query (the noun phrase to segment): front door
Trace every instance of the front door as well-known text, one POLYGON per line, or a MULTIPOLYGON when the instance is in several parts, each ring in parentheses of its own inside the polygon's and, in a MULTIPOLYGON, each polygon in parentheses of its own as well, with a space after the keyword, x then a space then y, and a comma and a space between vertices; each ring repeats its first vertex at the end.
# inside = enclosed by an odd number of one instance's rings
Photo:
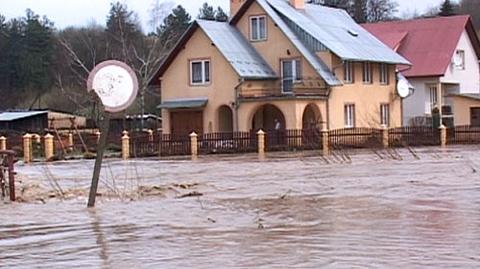
POLYGON ((480 126, 480 108, 470 108, 470 125, 473 126, 480 126))
POLYGON ((195 131, 199 135, 203 133, 203 111, 170 111, 171 129, 171 133, 177 135, 187 135, 195 131))

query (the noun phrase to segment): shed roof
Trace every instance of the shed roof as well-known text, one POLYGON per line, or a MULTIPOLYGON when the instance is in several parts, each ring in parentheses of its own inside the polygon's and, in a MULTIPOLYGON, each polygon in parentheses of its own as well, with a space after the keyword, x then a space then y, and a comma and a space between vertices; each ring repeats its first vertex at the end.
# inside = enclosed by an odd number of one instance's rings
POLYGON ((48 114, 48 111, 27 111, 25 112, 0 112, 0 121, 6 122, 7 121, 13 121, 21 119, 35 116, 44 114, 48 114))
POLYGON ((400 36, 407 32, 406 36, 401 40, 397 52, 409 60, 413 64, 412 68, 403 72, 406 77, 414 77, 443 76, 451 62, 453 56, 463 31, 467 32, 480 60, 480 43, 475 33, 471 20, 469 16, 457 16, 432 18, 403 21, 386 22, 371 24, 364 24, 363 27, 382 40, 392 48, 396 48, 394 42, 392 42, 393 36, 400 36))
POLYGON ((344 10, 313 4, 306 4, 304 10, 298 10, 293 7, 285 0, 266 0, 274 10, 287 19, 292 21, 299 27, 320 42, 327 48, 343 60, 380 62, 394 64, 405 64, 409 66, 410 62, 395 52, 355 22, 344 10))

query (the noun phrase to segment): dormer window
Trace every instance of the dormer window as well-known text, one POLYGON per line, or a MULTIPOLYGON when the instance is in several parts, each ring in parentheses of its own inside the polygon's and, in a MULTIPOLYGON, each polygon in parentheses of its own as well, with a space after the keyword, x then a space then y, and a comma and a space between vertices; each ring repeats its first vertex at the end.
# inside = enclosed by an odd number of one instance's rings
POLYGON ((253 41, 262 41, 267 39, 267 20, 266 16, 262 15, 263 16, 254 16, 250 17, 250 40, 253 41))

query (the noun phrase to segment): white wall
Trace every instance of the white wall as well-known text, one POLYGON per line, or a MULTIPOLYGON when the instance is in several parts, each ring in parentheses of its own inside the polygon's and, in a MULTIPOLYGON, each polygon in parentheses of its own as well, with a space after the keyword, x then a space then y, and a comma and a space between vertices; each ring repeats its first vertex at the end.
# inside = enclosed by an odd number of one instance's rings
POLYGON ((410 78, 409 81, 415 89, 414 94, 408 97, 403 100, 403 125, 410 125, 410 119, 419 116, 425 116, 426 106, 426 101, 430 99, 426 86, 427 84, 434 83, 432 84, 438 83, 438 78, 410 78))
MULTIPOLYGON (((478 62, 478 58, 476 54, 472 44, 466 31, 464 31, 460 39, 456 50, 461 50, 465 51, 465 70, 460 70, 450 65, 446 72, 444 77, 440 78, 442 83, 451 83, 460 84, 460 93, 480 93, 480 67, 478 62)), ((453 60, 454 55, 452 55, 453 60)))
MULTIPOLYGON (((460 93, 464 94, 469 93, 475 93, 480 94, 480 67, 476 53, 466 31, 464 31, 460 39, 456 49, 452 57, 452 62, 455 55, 456 50, 463 50, 465 53, 465 69, 461 70, 457 69, 450 64, 444 76, 440 78, 440 83, 445 83, 442 87, 443 91, 443 95, 454 93, 460 93)), ((409 125, 411 118, 419 116, 425 116, 426 104, 429 100, 429 93, 426 84, 434 83, 438 83, 438 78, 431 77, 433 78, 408 78, 408 79, 415 89, 414 94, 403 100, 403 121, 404 125, 409 125)), ((451 100, 448 98, 444 98, 444 104, 451 105, 451 100)))

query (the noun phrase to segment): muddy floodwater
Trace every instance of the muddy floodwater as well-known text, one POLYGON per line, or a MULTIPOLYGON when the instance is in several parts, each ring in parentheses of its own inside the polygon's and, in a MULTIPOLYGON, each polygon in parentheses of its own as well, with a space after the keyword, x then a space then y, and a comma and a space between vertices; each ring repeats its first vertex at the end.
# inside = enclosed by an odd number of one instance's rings
POLYGON ((17 190, 20 202, 14 203, 0 202, 0 268, 9 268, 480 268, 480 146, 443 149, 429 148, 415 150, 344 152, 326 158, 309 153, 274 154, 260 160, 256 155, 202 157, 197 160, 138 160, 134 161, 106 160, 96 209, 86 209, 86 198, 94 161, 78 161, 49 164, 17 165, 18 179, 17 190))

